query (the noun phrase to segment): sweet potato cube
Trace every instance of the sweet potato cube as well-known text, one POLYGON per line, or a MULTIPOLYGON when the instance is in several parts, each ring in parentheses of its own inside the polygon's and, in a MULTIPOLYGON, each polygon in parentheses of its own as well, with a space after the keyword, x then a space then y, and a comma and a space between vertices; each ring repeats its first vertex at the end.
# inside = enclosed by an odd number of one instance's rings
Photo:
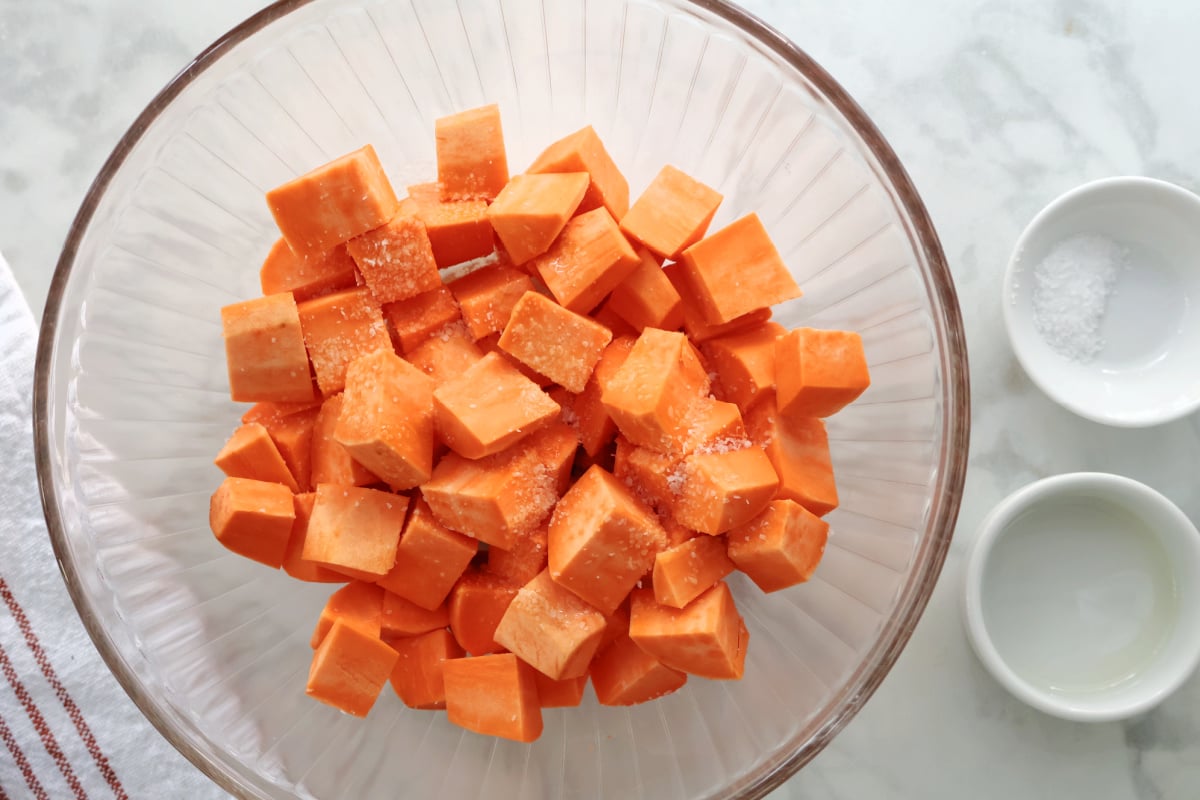
POLYGON ((303 559, 303 547, 307 538, 308 524, 315 501, 315 493, 309 492, 295 495, 293 499, 295 515, 292 529, 281 566, 288 575, 298 580, 322 583, 344 583, 347 579, 345 575, 312 562, 303 559))
POLYGON ((417 636, 435 630, 448 627, 449 622, 448 606, 444 603, 431 610, 423 608, 389 591, 384 591, 381 624, 381 635, 385 640, 417 636))
POLYGON ((547 676, 556 680, 584 676, 599 643, 605 623, 604 615, 552 579, 547 571, 543 571, 520 589, 503 616, 494 634, 495 641, 547 676))
POLYGON ((687 681, 687 673, 665 666, 658 658, 641 648, 627 635, 623 635, 597 656, 589 671, 598 700, 601 705, 616 706, 629 706, 653 700, 671 693, 682 687, 687 681))
POLYGON ((314 397, 300 315, 291 293, 286 292, 228 305, 221 309, 223 332, 231 397, 234 401, 309 402, 314 397))
POLYGON ((504 651, 494 638, 496 628, 519 590, 519 586, 498 576, 470 569, 466 572, 454 586, 447 601, 450 628, 457 642, 472 656, 477 656, 504 651))
POLYGON ((659 552, 655 560, 652 579, 655 598, 659 604, 681 609, 706 590, 724 578, 734 570, 734 563, 727 554, 725 541, 718 537, 698 536, 659 552))
POLYGON ((829 528, 829 524, 789 498, 774 501, 760 515, 749 522, 730 531, 728 537, 728 558, 765 592, 772 592, 807 581, 815 570, 824 552, 829 528))
POLYGON ((485 200, 441 201, 437 183, 427 183, 407 187, 409 195, 416 205, 416 212, 424 224, 438 267, 444 268, 492 254, 494 247, 494 232, 487 215, 488 205, 485 200))
POLYGON ((475 343, 474 339, 462 322, 448 324, 406 354, 409 362, 430 376, 438 386, 458 377, 483 357, 484 353, 475 343))
POLYGON ((744 625, 727 585, 722 580, 680 610, 657 603, 652 589, 638 589, 631 594, 630 637, 641 649, 656 657, 665 665, 698 676, 714 679, 741 679, 744 670, 745 642, 744 625))
POLYGON ((706 534, 702 534, 697 531, 691 529, 679 522, 669 514, 662 518, 663 526, 667 536, 668 547, 674 547, 684 542, 696 537, 710 538, 706 534))
POLYGON ((514 176, 504 187, 488 209, 488 218, 514 264, 519 265, 547 251, 570 217, 574 214, 590 183, 589 177, 586 172, 566 173, 528 174, 514 176))
POLYGON ((497 547, 489 547, 487 554, 487 571, 520 585, 526 584, 546 568, 548 561, 548 533, 546 525, 541 525, 534 530, 516 537, 512 546, 508 549, 497 547))
POLYGON ((496 353, 488 353, 454 380, 441 384, 433 393, 434 412, 438 431, 442 439, 452 450, 468 458, 478 459, 505 449, 560 413, 560 407, 535 384, 496 353))
POLYGON ((477 540, 449 530, 439 523, 423 500, 417 500, 401 535, 392 569, 377 582, 383 588, 430 611, 442 605, 454 584, 467 568, 478 549, 477 540))
POLYGON ((623 435, 635 444, 660 450, 668 450, 681 430, 687 412, 696 398, 709 394, 708 375, 684 334, 648 328, 639 337, 622 365, 602 392, 601 401, 623 435))
POLYGON ((641 331, 628 323, 624 318, 612 309, 612 294, 610 297, 589 314, 592 319, 608 328, 612 333, 614 338, 627 337, 635 338, 641 331))
POLYGON ((218 453, 214 463, 228 476, 283 484, 293 492, 300 491, 297 483, 266 428, 260 423, 249 423, 239 427, 218 453))
POLYGON ((771 320, 742 331, 710 339, 700 346, 701 351, 717 374, 717 385, 725 399, 734 403, 744 412, 753 404, 775 388, 776 339, 787 330, 771 320))
POLYGON ((335 622, 340 622, 356 629, 374 639, 380 638, 381 634, 382 608, 384 595, 383 590, 373 584, 352 579, 344 586, 331 594, 319 617, 310 642, 311 647, 315 649, 321 644, 335 622))
POLYGON ((665 165, 621 220, 620 227, 623 232, 661 258, 677 259, 682 251, 699 240, 705 233, 723 198, 721 194, 671 165, 665 165))
POLYGON ((392 352, 382 351, 358 358, 348 367, 342 408, 333 436, 354 459, 397 490, 410 489, 428 479, 432 471, 434 442, 433 381, 421 371, 392 352))
POLYGON ((498 654, 466 659, 453 659, 443 662, 443 672, 446 695, 447 718, 452 723, 477 733, 523 742, 532 742, 541 735, 543 723, 533 668, 511 654, 498 654))
POLYGON ((628 488, 611 474, 594 465, 569 489, 554 509, 548 530, 549 570, 552 578, 606 615, 612 613, 642 576, 651 569, 656 553, 665 547, 665 534, 653 512, 638 500, 628 488))
POLYGON ((673 440, 673 449, 684 455, 703 450, 728 449, 749 446, 749 442, 741 413, 737 405, 707 397, 700 397, 695 400, 685 413, 680 429, 673 440))
POLYGON ((281 567, 295 517, 292 492, 283 484, 227 476, 212 496, 210 503, 210 527, 219 542, 233 552, 274 568, 281 567))
POLYGON ((272 425, 283 420, 292 415, 318 408, 322 405, 322 399, 315 396, 311 401, 288 403, 260 402, 252 406, 243 413, 239 420, 244 424, 255 423, 261 423, 270 430, 272 425))
POLYGON ((500 347, 531 368, 572 392, 582 392, 605 348, 611 340, 611 333, 600 324, 566 309, 539 293, 527 292, 517 303, 498 343, 500 347))
POLYGON ((780 479, 778 497, 796 501, 817 516, 823 516, 837 507, 839 501, 832 466, 827 433, 822 419, 807 417, 785 417, 777 412, 775 397, 769 397, 751 409, 746 419, 747 429, 753 441, 763 449, 780 479))
POLYGON ((371 489, 322 484, 317 486, 314 506, 302 555, 305 560, 321 564, 361 579, 375 580, 386 574, 394 565, 397 547, 409 502, 408 497, 371 489))
POLYGON ((861 395, 868 387, 870 382, 865 354, 860 336, 855 332, 798 328, 781 337, 777 343, 776 357, 778 368, 778 408, 785 417, 828 417, 840 410, 861 395))
POLYGON ((306 410, 262 422, 301 492, 311 491, 313 485, 311 480, 312 458, 312 444, 319 407, 315 406, 306 410))
POLYGON ((704 320, 710 324, 723 324, 756 310, 801 296, 801 291, 784 263, 756 213, 751 213, 685 249, 678 263, 687 275, 704 320))
POLYGON ((577 707, 581 705, 588 679, 587 675, 559 680, 552 679, 534 669, 534 675, 538 693, 539 704, 542 708, 569 707, 577 707))
POLYGON ((574 216, 567 222, 559 236, 547 251, 529 262, 561 306, 582 314, 592 310, 639 266, 641 261, 607 210, 599 208, 574 216))
POLYGON ((501 264, 489 264, 449 283, 449 288, 460 307, 462 316, 474 338, 478 340, 503 330, 518 300, 535 286, 528 275, 512 267, 501 264))
POLYGON ((268 206, 283 236, 296 254, 305 257, 326 252, 355 236, 382 225, 395 215, 399 203, 372 145, 367 145, 296 178, 268 192, 266 196, 268 206))
POLYGON ((629 209, 629 192, 628 183, 607 151, 599 137, 590 125, 552 144, 543 151, 528 169, 528 173, 562 173, 587 172, 590 178, 590 184, 579 206, 578 212, 586 212, 604 206, 615 219, 621 219, 629 209))
POLYGON ((339 621, 334 623, 314 654, 306 688, 307 695, 354 716, 366 717, 387 681, 398 658, 396 651, 376 637, 372 637, 349 625, 339 621))
POLYGON ((636 269, 620 284, 613 290, 605 306, 620 317, 638 333, 649 327, 667 330, 678 330, 684 322, 682 298, 651 253, 639 247, 638 252, 640 262, 636 269))
POLYGON ((454 453, 446 454, 435 468, 431 480, 422 485, 421 492, 438 519, 450 529, 467 534, 496 547, 511 549, 520 537, 537 528, 547 517, 566 488, 578 441, 575 430, 556 420, 507 450, 484 459, 471 460, 454 453))
POLYGON ((304 257, 295 255, 284 238, 279 238, 272 246, 260 270, 260 284, 263 295, 271 295, 290 291, 297 302, 355 286, 355 264, 342 244, 329 251, 304 257))
POLYGON ((623 637, 627 637, 629 632, 630 612, 630 604, 628 596, 615 611, 606 617, 606 625, 597 651, 597 655, 601 654, 611 645, 623 637))
POLYGON ((746 330, 769 320, 772 315, 771 309, 766 307, 756 309, 723 324, 710 324, 705 319, 696 292, 692 287, 682 266, 676 262, 663 267, 663 271, 682 298, 683 328, 690 340, 698 345, 713 338, 746 330))
POLYGON ((506 151, 504 143, 499 109, 497 105, 491 104, 437 119, 435 125, 437 164, 440 199, 447 201, 470 200, 494 200, 509 180, 506 151))
POLYGON ((634 445, 623 436, 617 435, 613 475, 644 503, 664 515, 669 515, 682 484, 682 454, 675 452, 662 452, 634 445))
POLYGON ((364 355, 379 351, 393 352, 392 344, 379 308, 366 286, 306 301, 299 306, 299 314, 306 347, 322 394, 329 396, 344 389, 346 369, 351 362, 364 355))
POLYGON ((446 707, 446 696, 443 675, 443 662, 453 659, 463 658, 465 653, 448 630, 439 629, 413 637, 394 641, 389 644, 399 655, 390 676, 390 682, 395 692, 406 706, 418 709, 442 709, 446 707))
POLYGON ((720 534, 746 522, 759 514, 775 496, 780 481, 769 460, 760 448, 750 445, 736 449, 694 453, 685 459, 682 469, 683 480, 674 509, 675 516, 683 524, 698 531, 713 535, 720 534))
POLYGON ((346 246, 377 303, 382 304, 408 299, 440 287, 442 283, 424 224, 417 215, 415 205, 410 201, 405 201, 395 216, 382 225, 348 240, 346 246))
POLYGON ((407 299, 384 305, 381 310, 384 318, 390 325, 402 352, 409 353, 437 332, 462 318, 457 303, 448 288, 440 286, 435 289, 407 299))
POLYGON ((596 457, 601 450, 611 442, 616 432, 616 426, 601 401, 603 390, 623 364, 634 344, 635 338, 631 336, 622 336, 613 339, 604 350, 582 392, 576 395, 571 405, 580 436, 581 445, 590 457, 596 457))
POLYGON ((344 395, 339 393, 325 399, 316 417, 311 444, 311 482, 314 486, 323 483, 351 486, 365 486, 381 482, 379 478, 353 459, 349 453, 333 436, 343 407, 344 395))

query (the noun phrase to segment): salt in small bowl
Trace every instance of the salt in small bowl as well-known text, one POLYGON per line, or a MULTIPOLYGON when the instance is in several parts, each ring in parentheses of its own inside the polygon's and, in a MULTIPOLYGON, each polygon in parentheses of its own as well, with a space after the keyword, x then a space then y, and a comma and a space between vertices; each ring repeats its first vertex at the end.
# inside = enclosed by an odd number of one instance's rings
POLYGON ((1082 185, 1055 199, 1030 222, 1018 241, 1007 268, 1003 289, 1003 317, 1015 355, 1027 374, 1048 396, 1074 413, 1097 422, 1120 427, 1144 427, 1179 419, 1200 407, 1200 202, 1194 193, 1164 181, 1142 177, 1112 177, 1082 185))

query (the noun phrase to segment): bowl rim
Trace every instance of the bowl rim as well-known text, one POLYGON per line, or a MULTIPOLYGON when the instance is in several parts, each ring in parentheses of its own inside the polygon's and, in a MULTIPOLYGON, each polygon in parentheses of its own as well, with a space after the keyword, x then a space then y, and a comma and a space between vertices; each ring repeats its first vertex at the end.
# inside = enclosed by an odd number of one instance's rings
POLYGON ((1017 331, 1026 329, 1019 322, 1011 299, 1015 292, 1017 276, 1028 243, 1044 229, 1050 220, 1082 202, 1086 203, 1102 195, 1123 196, 1134 191, 1148 191, 1167 197, 1180 206, 1192 206, 1200 218, 1200 196, 1185 187, 1162 179, 1136 175, 1115 175, 1089 181, 1071 188, 1060 194, 1038 211, 1025 227, 1016 242, 1007 262, 1002 285, 1001 302, 1004 325, 1010 347, 1026 375, 1045 395, 1065 409, 1087 420, 1114 427, 1131 428, 1151 427, 1172 422, 1190 415, 1200 408, 1200 391, 1195 392, 1187 403, 1152 413, 1124 414, 1107 409, 1103 404, 1104 392, 1094 392, 1084 396, 1095 399, 1096 405, 1077 401, 1061 391, 1062 383, 1054 381, 1052 373, 1038 366, 1026 347, 1018 346, 1017 331))
POLYGON ((1200 561, 1200 532, 1178 505, 1154 488, 1132 478, 1112 473, 1086 471, 1058 474, 1038 479, 1017 489, 996 504, 979 526, 977 537, 967 558, 961 593, 963 623, 972 648, 985 668, 1002 687, 1022 702, 1049 715, 1076 722, 1109 722, 1125 719, 1150 710, 1182 685, 1200 663, 1200 633, 1193 632, 1185 643, 1182 655, 1170 662, 1163 678, 1121 703, 1111 699, 1086 707, 1073 704, 1073 697, 1044 691, 1031 684, 1011 668, 990 634, 984 617, 983 582, 989 559, 996 545, 1017 518, 1034 507, 1055 499, 1104 493, 1135 516, 1142 517, 1149 508, 1159 509, 1174 523, 1165 529, 1159 529, 1160 536, 1178 539, 1192 552, 1194 561, 1200 561))
MULTIPOLYGON (((928 502, 926 535, 912 559, 916 566, 897 597, 898 613, 884 621, 874 645, 842 688, 814 718, 826 718, 800 746, 723 790, 745 800, 767 796, 818 754, 872 696, 906 645, 929 600, 943 566, 955 528, 966 478, 970 422, 970 396, 968 358, 962 315, 949 265, 925 204, 893 148, 855 100, 821 65, 782 33, 729 0, 669 0, 679 6, 690 6, 736 27, 810 82, 861 141, 894 192, 899 220, 919 249, 927 269, 924 284, 939 350, 941 426, 936 433, 942 447, 931 479, 944 487, 928 502), (827 713, 840 706, 841 714, 827 713)), ((159 699, 145 689, 91 609, 70 554, 54 478, 49 401, 54 349, 62 317, 62 304, 77 252, 109 184, 151 125, 190 84, 229 51, 271 23, 317 0, 277 0, 226 32, 198 54, 158 92, 121 137, 89 187, 69 229, 47 295, 36 354, 33 405, 35 457, 40 495, 51 543, 72 602, 101 657, 125 692, 160 734, 215 783, 233 796, 255 800, 220 760, 210 757, 170 724, 172 720, 159 711, 159 699)))

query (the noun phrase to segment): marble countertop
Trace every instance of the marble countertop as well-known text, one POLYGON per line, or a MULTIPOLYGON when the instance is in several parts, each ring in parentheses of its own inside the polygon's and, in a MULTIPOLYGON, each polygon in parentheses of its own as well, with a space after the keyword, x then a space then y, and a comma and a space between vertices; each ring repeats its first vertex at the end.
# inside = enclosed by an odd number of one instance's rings
MULTIPOLYGON (((1062 722, 1029 709, 1007 695, 977 663, 962 632, 958 604, 964 557, 982 517, 1003 495, 1038 476, 1083 469, 1113 471, 1144 481, 1172 498, 1195 520, 1200 520, 1200 496, 1193 484, 1200 471, 1200 416, 1146 431, 1108 429, 1072 416, 1042 395, 1020 370, 1002 333, 999 298, 1003 267, 1020 229, 1043 204, 1073 185, 1107 175, 1144 173, 1200 190, 1200 109, 1189 80, 1200 72, 1200 4, 1184 2, 1130 3, 1125 0, 925 0, 911 4, 886 0, 744 0, 743 4, 814 55, 866 109, 892 143, 921 191, 941 235, 963 305, 972 370, 973 422, 970 469, 956 536, 937 589, 909 645, 875 696, 829 747, 773 797, 958 799, 1191 798, 1200 795, 1200 675, 1156 710, 1128 723, 1091 725, 1062 722)), ((203 3, 168 3, 151 0, 0 0, 0 246, 36 314, 40 313, 60 245, 87 186, 120 135, 153 94, 201 48, 261 5, 260 0, 207 0, 203 3)))

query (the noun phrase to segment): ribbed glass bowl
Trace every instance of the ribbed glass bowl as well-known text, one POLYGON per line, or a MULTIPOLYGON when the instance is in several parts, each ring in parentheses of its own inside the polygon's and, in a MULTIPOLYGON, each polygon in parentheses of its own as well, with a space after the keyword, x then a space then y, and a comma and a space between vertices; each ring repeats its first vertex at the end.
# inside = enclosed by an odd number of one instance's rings
POLYGON ((38 354, 35 407, 39 473, 50 534, 76 607, 107 664, 153 725, 227 790, 246 797, 393 798, 674 798, 762 796, 814 756, 866 701, 902 650, 933 588, 952 534, 965 472, 969 415, 966 352, 952 280, 925 210, 896 157, 860 109, 816 63, 772 30, 721 0, 291 0, 265 9, 202 53, 140 115, 94 182, 68 237, 50 292, 38 354), (810 583, 768 596, 738 577, 730 580, 752 635, 743 681, 691 680, 678 694, 631 709, 600 707, 589 693, 582 708, 547 711, 544 736, 529 746, 466 734, 437 713, 407 710, 388 688, 365 722, 305 698, 309 632, 330 587, 302 584, 224 551, 207 529, 207 500, 222 476, 210 462, 241 413, 228 399, 218 308, 258 294, 257 269, 276 234, 262 196, 267 189, 367 141, 374 144, 397 187, 432 179, 435 117, 490 102, 500 103, 511 167, 517 173, 549 142, 586 124, 595 125, 637 194, 664 163, 672 163, 725 194, 714 228, 750 211, 759 212, 806 295, 776 311, 782 324, 856 329, 864 338, 874 384, 858 402, 828 422, 842 506, 829 516, 833 531, 823 563, 810 583))

